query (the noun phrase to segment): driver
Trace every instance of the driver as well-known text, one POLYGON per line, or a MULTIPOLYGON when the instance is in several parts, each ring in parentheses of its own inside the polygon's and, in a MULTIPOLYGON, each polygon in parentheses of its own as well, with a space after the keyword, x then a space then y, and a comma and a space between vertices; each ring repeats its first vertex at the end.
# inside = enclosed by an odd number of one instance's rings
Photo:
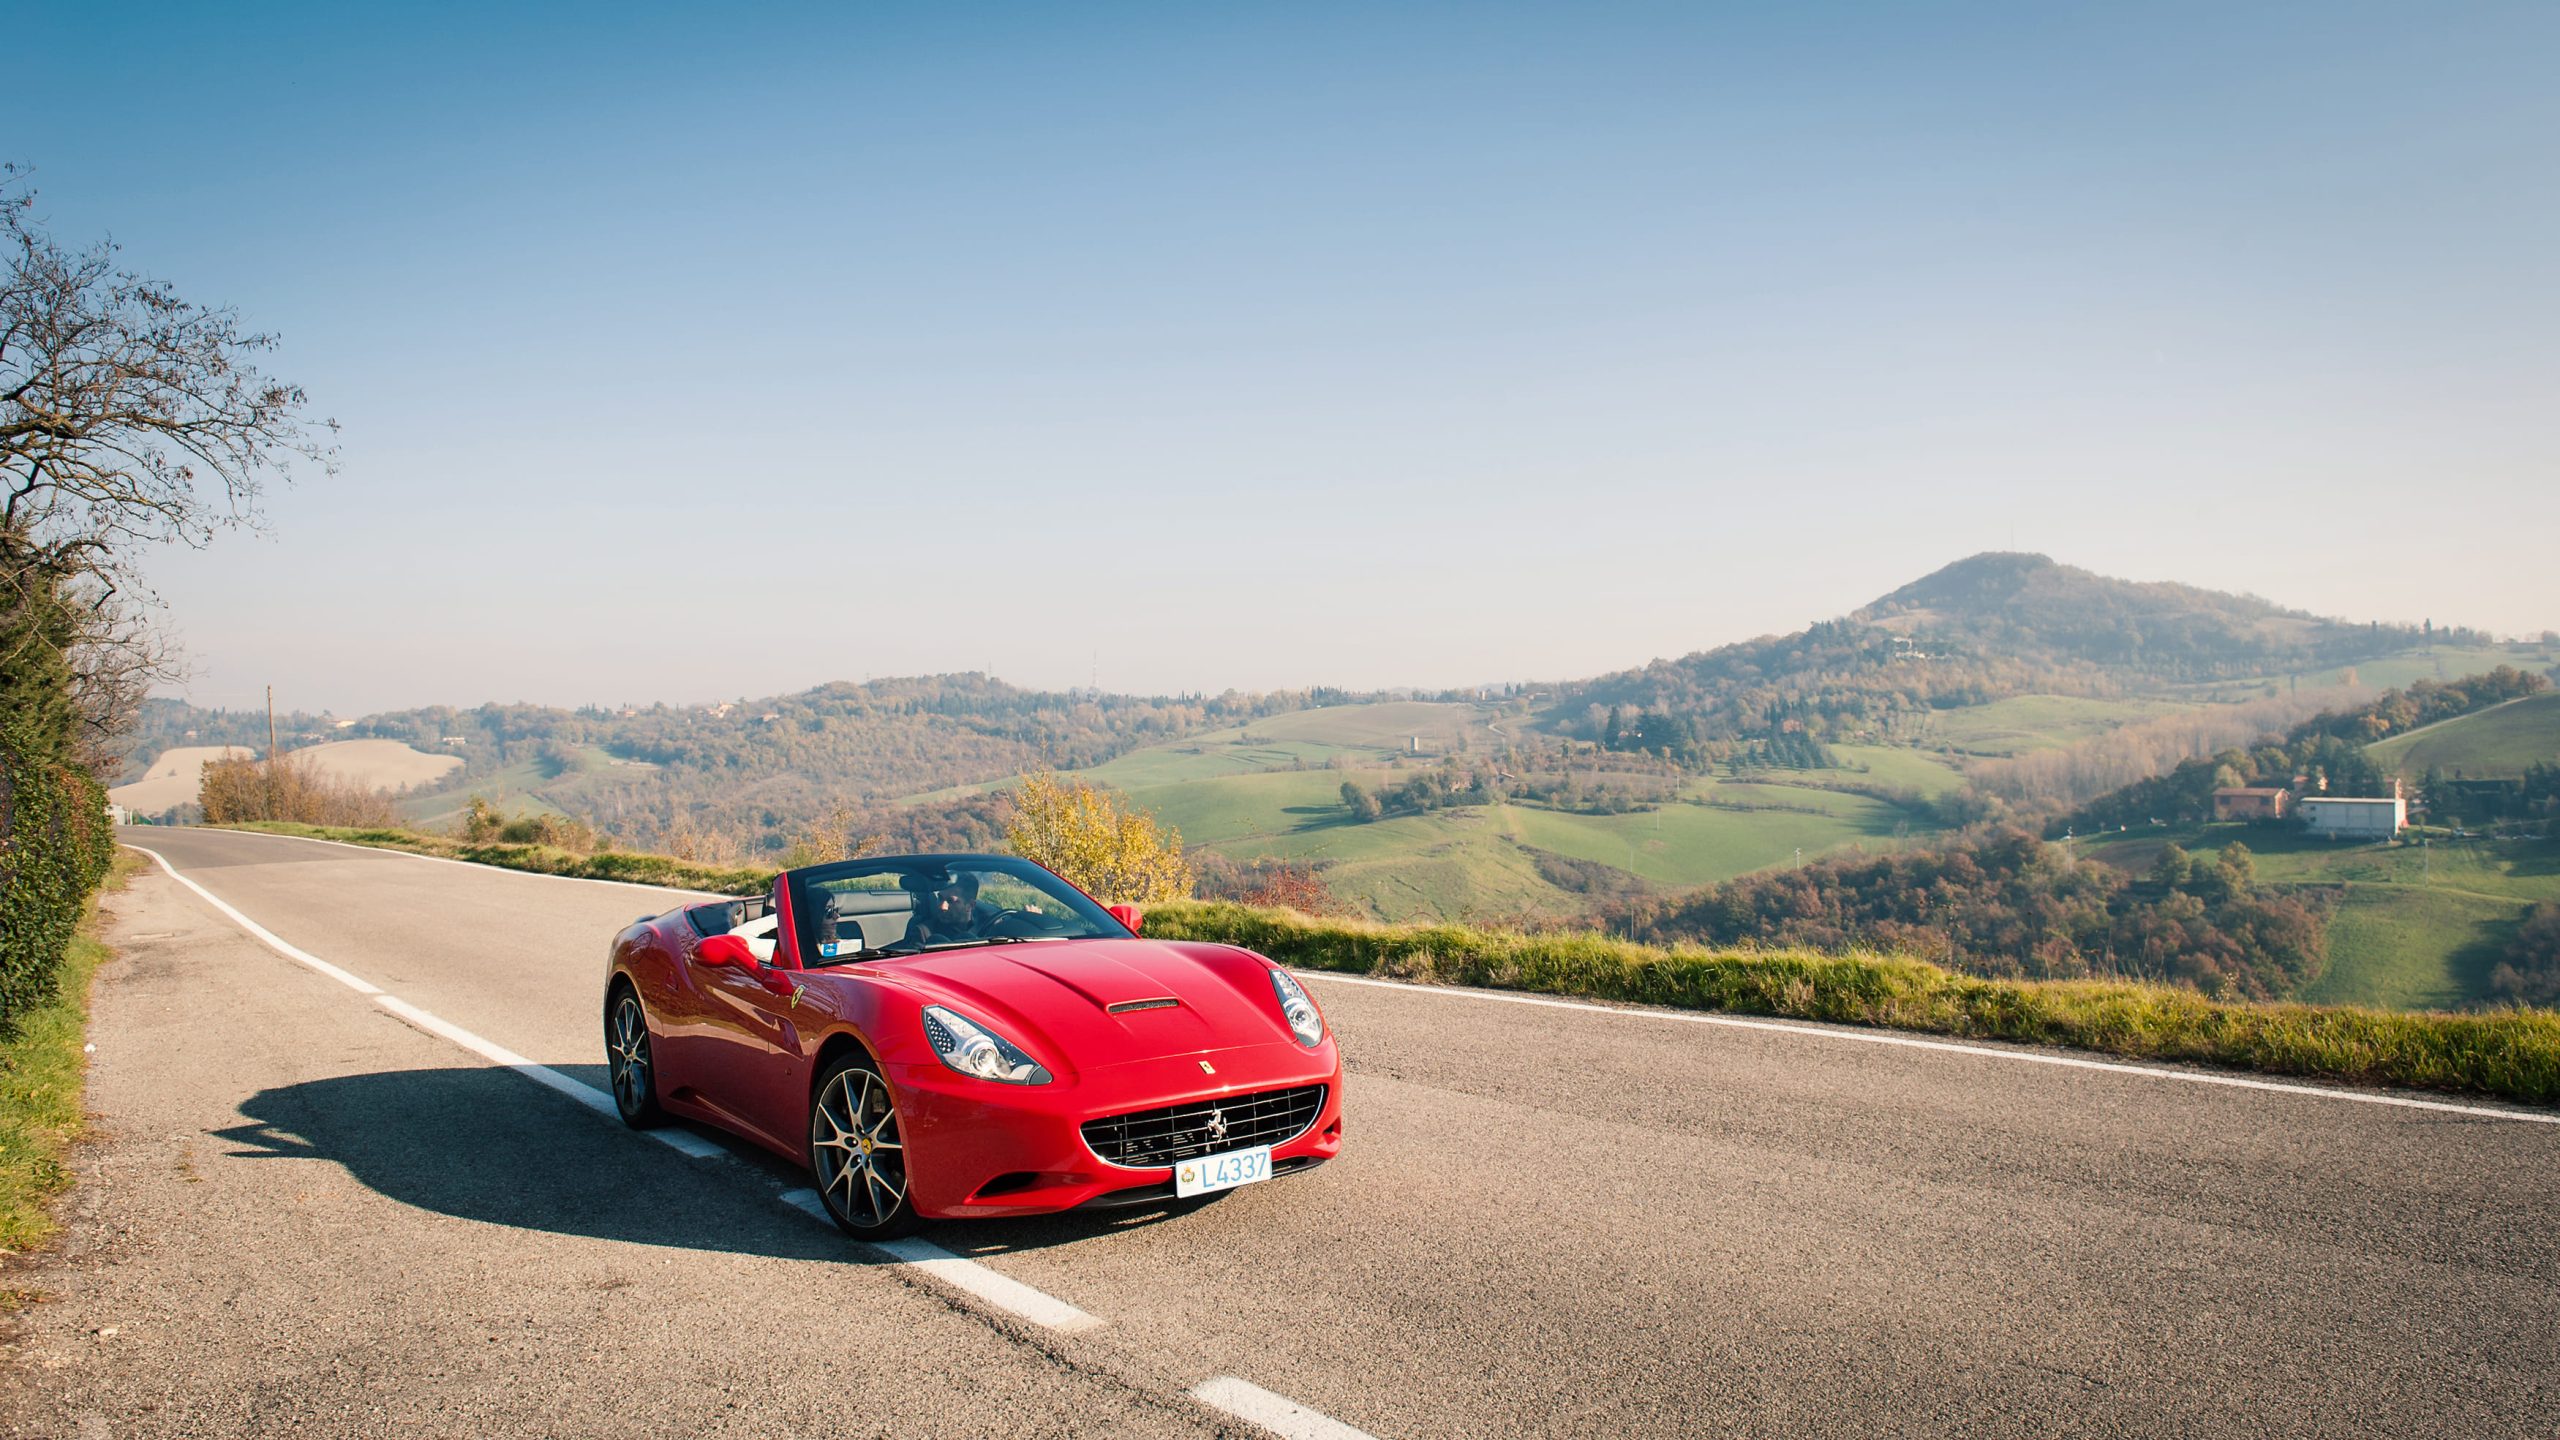
POLYGON ((979 882, 974 874, 963 871, 937 875, 921 874, 908 877, 908 886, 915 897, 915 915, 907 939, 916 944, 933 944, 990 937, 989 925, 998 913, 994 906, 978 901, 979 882))

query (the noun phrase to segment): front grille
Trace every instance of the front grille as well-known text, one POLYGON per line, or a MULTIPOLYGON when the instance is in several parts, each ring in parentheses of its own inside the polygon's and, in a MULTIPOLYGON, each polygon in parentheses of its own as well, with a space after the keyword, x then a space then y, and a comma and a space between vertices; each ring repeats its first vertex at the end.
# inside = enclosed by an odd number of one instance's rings
POLYGON ((1131 1168, 1158 1168, 1199 1156, 1262 1145, 1280 1145, 1304 1132, 1323 1110, 1327 1086, 1315 1085, 1207 1099, 1083 1122, 1081 1130, 1088 1146, 1105 1162, 1131 1168))

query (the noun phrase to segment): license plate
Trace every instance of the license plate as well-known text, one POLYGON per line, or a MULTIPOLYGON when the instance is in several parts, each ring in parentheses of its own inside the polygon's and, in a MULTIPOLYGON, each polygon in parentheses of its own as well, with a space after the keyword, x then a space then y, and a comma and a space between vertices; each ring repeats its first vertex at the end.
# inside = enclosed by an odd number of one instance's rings
POLYGON ((1203 1157, 1179 1163, 1174 1169, 1177 1197, 1187 1197, 1229 1189, 1271 1178, 1271 1146, 1261 1146, 1203 1157))

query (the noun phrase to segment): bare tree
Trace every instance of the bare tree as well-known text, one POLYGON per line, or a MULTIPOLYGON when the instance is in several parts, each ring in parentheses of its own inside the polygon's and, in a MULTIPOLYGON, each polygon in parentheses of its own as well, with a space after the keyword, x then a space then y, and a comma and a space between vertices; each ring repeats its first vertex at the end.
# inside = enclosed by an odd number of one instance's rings
POLYGON ((166 284, 121 268, 112 239, 73 249, 54 240, 37 218, 25 168, 0 164, 0 435, 0 668, 67 665, 78 724, 74 747, 93 762, 130 720, 152 681, 170 674, 173 655, 149 622, 157 602, 140 577, 137 550, 163 542, 202 547, 224 528, 258 527, 265 483, 290 478, 295 461, 335 470, 334 423, 310 421, 302 388, 263 375, 254 361, 277 344, 274 335, 243 330, 235 311, 189 303, 166 284), (26 623, 36 607, 59 608, 51 623, 26 623))

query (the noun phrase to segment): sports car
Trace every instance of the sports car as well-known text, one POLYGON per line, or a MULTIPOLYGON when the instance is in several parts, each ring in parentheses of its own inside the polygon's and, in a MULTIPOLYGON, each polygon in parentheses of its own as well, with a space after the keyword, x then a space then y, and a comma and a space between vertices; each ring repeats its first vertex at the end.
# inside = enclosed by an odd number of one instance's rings
POLYGON ((831 1217, 857 1238, 886 1240, 927 1220, 1161 1203, 1302 1172, 1336 1155, 1342 1142, 1340 1053, 1320 1010, 1295 977, 1265 957, 1232 945, 1140 939, 1135 910, 1101 904, 1042 866, 1015 857, 964 854, 865 858, 786 871, 765 895, 686 906, 630 924, 611 943, 603 1013, 609 1075, 619 1113, 636 1128, 679 1117, 714 1125, 808 1166, 831 1217))

